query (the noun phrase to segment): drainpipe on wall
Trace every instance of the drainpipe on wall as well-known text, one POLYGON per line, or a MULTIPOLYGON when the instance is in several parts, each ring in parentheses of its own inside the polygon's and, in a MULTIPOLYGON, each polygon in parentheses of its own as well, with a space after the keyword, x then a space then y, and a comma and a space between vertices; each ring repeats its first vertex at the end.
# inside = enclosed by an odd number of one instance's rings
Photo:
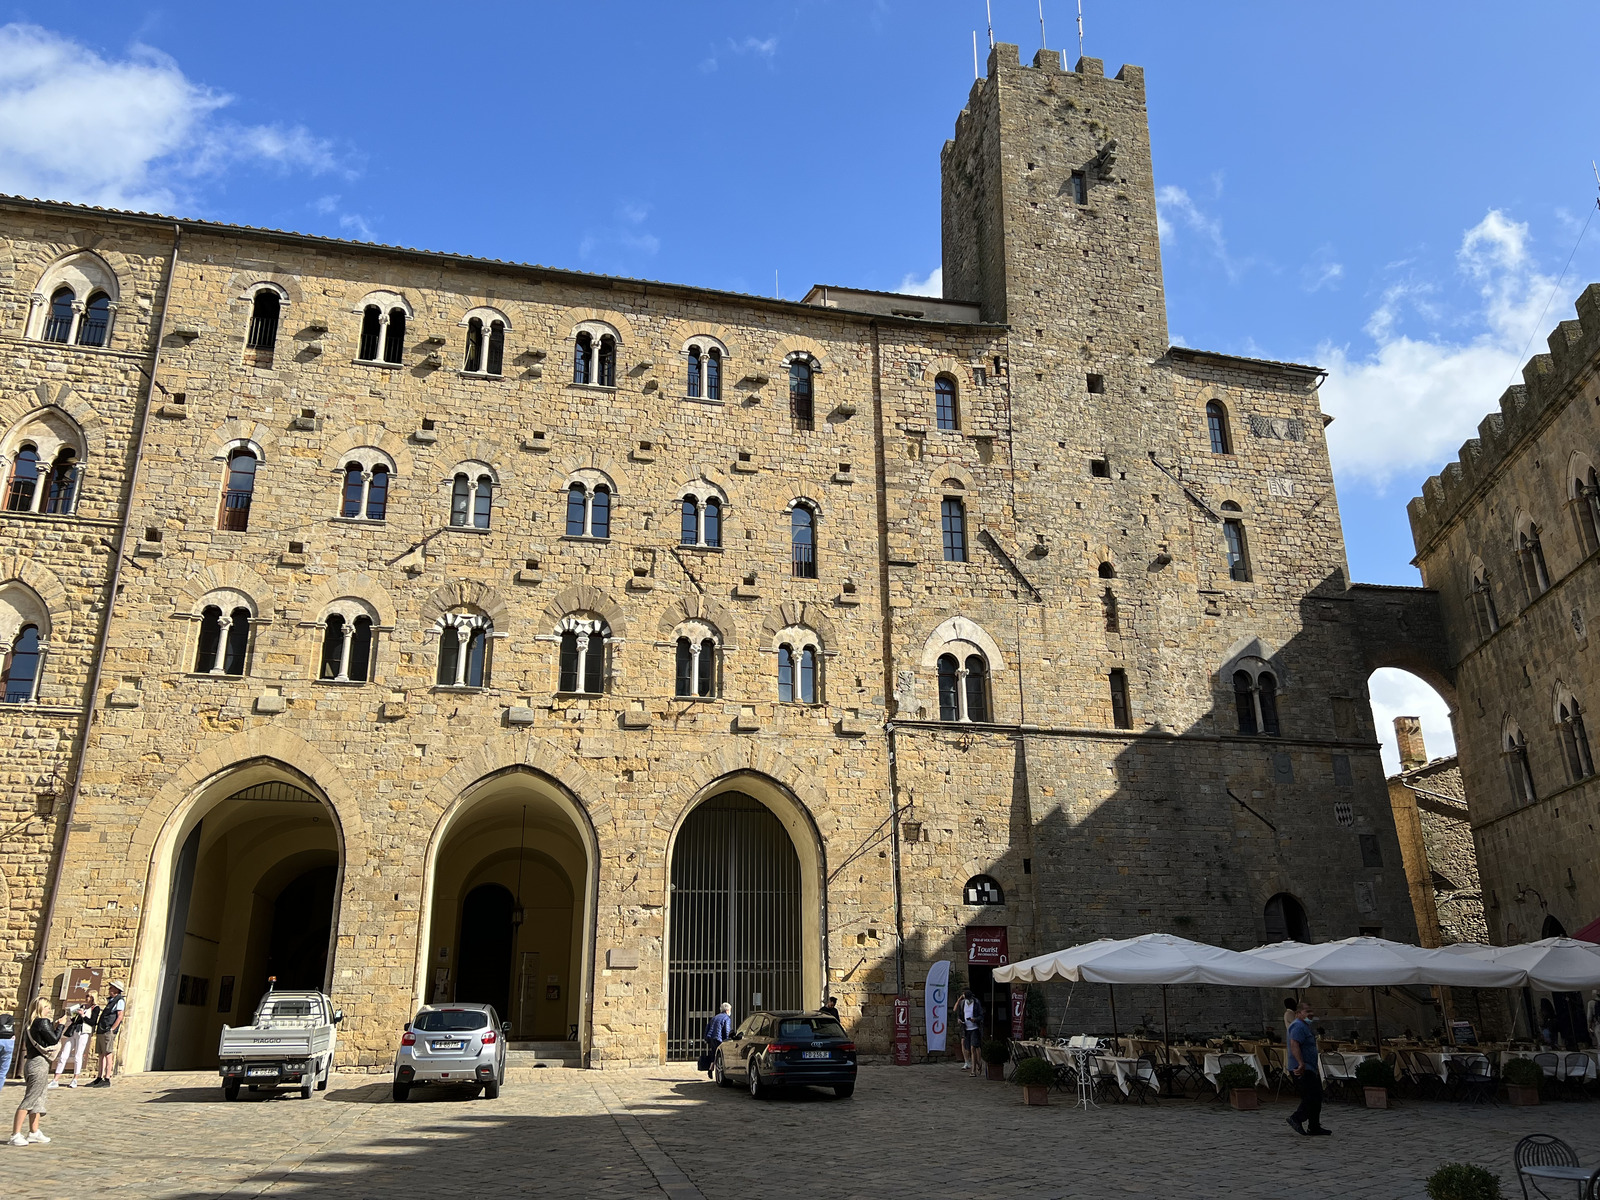
POLYGON ((173 224, 174 239, 162 295, 160 315, 145 393, 124 494, 124 515, 117 542, 111 578, 81 728, 77 767, 67 805, 59 823, 54 871, 49 884, 42 925, 27 994, 29 1005, 40 993, 44 963, 49 952, 54 914, 64 871, 67 844, 80 793, 88 743, 95 718, 112 617, 118 594, 132 516, 132 506, 155 389, 162 344, 166 332, 171 290, 181 247, 182 226, 173 224))

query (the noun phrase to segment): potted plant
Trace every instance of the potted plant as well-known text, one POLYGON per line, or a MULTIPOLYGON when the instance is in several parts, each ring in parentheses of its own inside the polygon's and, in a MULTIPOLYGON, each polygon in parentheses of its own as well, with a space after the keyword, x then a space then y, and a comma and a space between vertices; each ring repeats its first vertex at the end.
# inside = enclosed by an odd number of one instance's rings
POLYGON ((1217 1077, 1218 1089, 1227 1093, 1233 1108, 1242 1111, 1252 1111, 1258 1109, 1259 1099, 1256 1089, 1258 1077, 1255 1068, 1247 1063, 1233 1063, 1222 1068, 1217 1077))
POLYGON ((994 1038, 983 1042, 980 1051, 987 1068, 986 1075, 989 1080, 1004 1080, 1004 1064, 1010 1059, 1010 1043, 1004 1039, 994 1038))
POLYGON ((1389 1108, 1388 1097, 1389 1091, 1395 1086, 1396 1080, 1392 1069, 1388 1063, 1380 1059, 1366 1059, 1357 1066, 1355 1074, 1357 1082, 1364 1090, 1366 1107, 1376 1109, 1385 1109, 1389 1108))
POLYGON ((1013 1081, 1022 1087, 1026 1105, 1048 1105, 1050 1089, 1056 1079, 1053 1066, 1046 1059, 1034 1057, 1021 1060, 1013 1074, 1013 1081))
POLYGON ((1443 1165, 1430 1176, 1425 1186, 1429 1200, 1503 1200, 1499 1176, 1480 1166, 1464 1163, 1448 1163, 1443 1165))
POLYGON ((1543 1069, 1530 1059, 1514 1058, 1507 1062, 1502 1071, 1502 1081, 1505 1086, 1508 1102, 1511 1106, 1531 1106, 1540 1104, 1540 1088, 1544 1079, 1543 1069))

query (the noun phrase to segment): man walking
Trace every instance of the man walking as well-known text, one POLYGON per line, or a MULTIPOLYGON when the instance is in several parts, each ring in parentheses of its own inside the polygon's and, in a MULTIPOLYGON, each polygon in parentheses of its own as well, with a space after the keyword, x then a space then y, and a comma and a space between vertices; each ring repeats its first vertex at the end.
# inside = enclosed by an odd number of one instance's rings
POLYGON ((1323 1092, 1318 1066, 1316 1035, 1311 1023, 1315 1019, 1309 1001, 1303 999, 1298 1006, 1295 1020, 1289 1029, 1288 1038, 1289 1067, 1296 1080, 1300 1099, 1299 1107, 1286 1120, 1298 1133, 1308 1136, 1326 1136, 1331 1133, 1320 1125, 1323 1092))
POLYGON ((982 1035, 981 1024, 984 1013, 983 1007, 970 988, 965 988, 957 1005, 957 1017, 962 1023, 962 1051, 965 1070, 970 1074, 977 1074, 980 1068, 981 1058, 980 1048, 982 1035))
POLYGON ((101 1008, 99 1020, 96 1026, 96 1050, 99 1057, 99 1076, 88 1087, 110 1087, 114 1066, 116 1039, 124 1018, 125 1004, 122 984, 114 981, 109 988, 109 997, 101 1008))
POLYGON ((704 1035, 708 1048, 706 1058, 708 1078, 715 1078, 716 1066, 716 1057, 719 1046, 732 1035, 731 1006, 730 1002, 722 1002, 718 1012, 709 1023, 704 1035))

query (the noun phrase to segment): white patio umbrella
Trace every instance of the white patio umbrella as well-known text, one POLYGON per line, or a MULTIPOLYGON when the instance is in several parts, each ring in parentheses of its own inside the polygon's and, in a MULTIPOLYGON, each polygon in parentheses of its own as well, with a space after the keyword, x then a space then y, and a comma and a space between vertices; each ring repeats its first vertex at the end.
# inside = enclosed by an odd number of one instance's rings
POLYGON ((1575 939, 1551 937, 1530 943, 1502 947, 1468 943, 1443 948, 1445 952, 1489 963, 1499 967, 1526 972, 1525 979, 1505 986, 1527 985, 1550 991, 1577 991, 1600 987, 1600 945, 1575 939))

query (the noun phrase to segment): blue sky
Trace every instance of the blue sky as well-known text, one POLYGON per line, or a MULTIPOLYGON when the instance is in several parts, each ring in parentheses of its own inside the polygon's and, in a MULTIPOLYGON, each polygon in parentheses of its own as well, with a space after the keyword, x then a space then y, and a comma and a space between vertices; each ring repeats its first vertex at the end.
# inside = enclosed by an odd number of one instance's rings
MULTIPOLYGON (((886 289, 926 285, 939 264, 938 154, 972 81, 971 31, 984 41, 984 0, 804 0, 798 3, 273 4, 269 12, 208 3, 74 6, 0 2, 0 189, 599 271, 797 297, 814 281, 886 289)), ((1172 337, 1190 345, 1330 366, 1324 396, 1354 579, 1416 583, 1404 504, 1454 453, 1513 377, 1531 335, 1535 352, 1585 282, 1600 279, 1600 220, 1591 227, 1557 288, 1597 192, 1589 161, 1600 155, 1593 87, 1600 6, 1574 3, 1198 4, 1086 1, 1086 50, 1113 71, 1126 60, 1146 67, 1172 337)), ((1036 0, 992 0, 997 39, 1039 46, 1036 0)), ((1076 58, 1072 5, 1045 0, 1048 41, 1076 58)), ((1374 685, 1400 709, 1418 708, 1402 679, 1374 685)), ((1437 703, 1425 726, 1436 749, 1448 738, 1437 703)))

